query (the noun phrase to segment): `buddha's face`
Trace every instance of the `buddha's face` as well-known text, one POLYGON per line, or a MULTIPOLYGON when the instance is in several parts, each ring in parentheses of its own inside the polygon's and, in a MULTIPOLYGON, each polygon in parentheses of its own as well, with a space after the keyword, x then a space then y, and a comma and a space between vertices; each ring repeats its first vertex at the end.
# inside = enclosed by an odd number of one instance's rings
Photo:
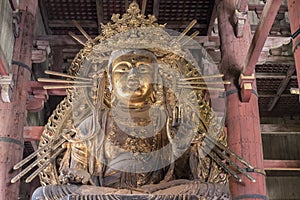
POLYGON ((149 97, 153 90, 153 86, 155 73, 156 60, 153 54, 150 54, 150 52, 145 53, 144 51, 131 51, 116 58, 112 61, 111 82, 115 97, 121 103, 132 107, 140 105, 147 101, 148 101, 149 97))

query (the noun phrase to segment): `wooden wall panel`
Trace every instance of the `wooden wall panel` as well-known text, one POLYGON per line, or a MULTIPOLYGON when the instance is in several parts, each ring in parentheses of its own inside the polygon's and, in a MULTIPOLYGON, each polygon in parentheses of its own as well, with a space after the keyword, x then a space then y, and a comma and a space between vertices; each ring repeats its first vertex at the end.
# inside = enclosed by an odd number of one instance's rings
POLYGON ((299 134, 279 135, 272 134, 268 135, 262 135, 263 143, 263 149, 264 159, 281 160, 300 160, 300 136, 299 134))
POLYGON ((269 200, 290 200, 299 199, 300 197, 300 192, 299 188, 300 182, 300 178, 299 176, 297 177, 268 177, 266 178, 267 188, 267 193, 269 197, 269 200))

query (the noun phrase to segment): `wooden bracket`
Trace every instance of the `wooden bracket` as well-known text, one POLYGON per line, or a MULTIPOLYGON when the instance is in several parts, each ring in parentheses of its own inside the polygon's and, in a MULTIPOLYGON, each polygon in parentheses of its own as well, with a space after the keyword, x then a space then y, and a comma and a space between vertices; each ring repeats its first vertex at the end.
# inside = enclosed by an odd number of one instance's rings
POLYGON ((26 107, 27 111, 32 112, 36 112, 41 111, 44 107, 44 101, 45 103, 44 99, 37 98, 33 97, 34 98, 29 98, 26 103, 26 107))
POLYGON ((64 89, 56 89, 46 90, 43 88, 44 84, 45 83, 42 83, 34 81, 29 81, 27 85, 28 85, 27 91, 30 96, 27 101, 26 108, 29 111, 34 112, 41 111, 39 110, 43 109, 44 103, 45 102, 47 101, 50 95, 59 96, 65 96, 66 94, 66 90, 64 89))
POLYGON ((236 37, 239 37, 237 38, 243 37, 244 27, 245 26, 248 15, 247 11, 240 11, 236 9, 234 15, 233 14, 234 25, 236 37))
POLYGON ((240 77, 239 82, 241 90, 241 98, 242 102, 249 102, 250 100, 253 88, 252 85, 255 79, 254 74, 250 75, 252 76, 247 76, 243 74, 241 74, 240 77))
POLYGON ((42 63, 46 61, 47 57, 47 56, 51 51, 50 45, 49 42, 50 41, 36 40, 34 45, 35 47, 35 49, 32 49, 32 55, 31 59, 33 63, 42 63))
POLYGON ((48 96, 47 90, 43 89, 43 85, 39 84, 36 82, 30 81, 28 84, 28 92, 30 96, 27 100, 26 105, 26 107, 27 111, 32 112, 37 112, 43 109, 44 105, 44 102, 48 100, 49 94, 48 96))

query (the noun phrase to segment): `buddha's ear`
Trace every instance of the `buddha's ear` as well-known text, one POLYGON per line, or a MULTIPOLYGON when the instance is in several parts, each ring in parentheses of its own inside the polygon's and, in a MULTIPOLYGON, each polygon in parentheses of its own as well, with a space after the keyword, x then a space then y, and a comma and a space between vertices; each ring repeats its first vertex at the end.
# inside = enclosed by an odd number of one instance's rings
POLYGON ((107 77, 109 83, 109 87, 108 87, 110 92, 112 93, 113 90, 112 81, 111 71, 107 69, 106 71, 107 77))

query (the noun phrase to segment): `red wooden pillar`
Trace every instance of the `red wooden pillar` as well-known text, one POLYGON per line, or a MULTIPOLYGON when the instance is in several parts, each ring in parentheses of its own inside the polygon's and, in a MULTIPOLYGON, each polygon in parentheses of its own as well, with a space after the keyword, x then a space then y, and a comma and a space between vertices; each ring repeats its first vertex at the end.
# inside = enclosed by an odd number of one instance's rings
MULTIPOLYGON (((298 0, 289 0, 287 1, 288 5, 288 12, 289 16, 291 33, 293 34, 300 29, 300 15, 299 11, 300 7, 300 1, 298 0)), ((298 82, 298 86, 300 89, 300 34, 294 38, 293 40, 294 60, 295 58, 296 69, 298 82)))
MULTIPOLYGON (((221 65, 221 72, 225 74, 225 79, 231 81, 231 85, 228 85, 226 89, 227 101, 227 106, 226 121, 228 136, 228 143, 230 148, 235 152, 251 163, 256 168, 262 170, 263 168, 263 162, 262 141, 260 131, 260 124, 258 106, 258 98, 255 90, 251 94, 250 102, 241 102, 239 94, 240 94, 239 77, 243 69, 243 67, 250 44, 250 36, 251 32, 249 23, 247 19, 243 25, 242 34, 239 34, 240 37, 236 37, 234 29, 235 26, 232 21, 236 6, 236 0, 222 0, 217 7, 219 30, 221 45, 222 60, 221 65)), ((230 179, 230 188, 233 199, 261 199, 266 198, 266 191, 265 176, 256 172, 249 173, 256 179, 255 183, 249 181, 246 177, 242 177, 244 184, 239 183, 232 179, 230 179)), ((254 89, 256 88, 254 84, 254 89)))
MULTIPOLYGON (((0 200, 13 200, 18 199, 19 191, 19 183, 11 184, 10 182, 11 178, 15 176, 17 172, 12 172, 12 166, 22 159, 23 151, 23 130, 26 119, 27 84, 30 79, 31 72, 28 69, 14 65, 12 70, 14 82, 13 94, 11 103, 4 103, 0 101, 0 175, 0 200)), ((20 26, 20 35, 15 42, 13 59, 29 66, 31 66, 31 57, 35 19, 37 7, 37 0, 22 0, 20 3, 20 11, 22 12, 22 16, 20 26)))

